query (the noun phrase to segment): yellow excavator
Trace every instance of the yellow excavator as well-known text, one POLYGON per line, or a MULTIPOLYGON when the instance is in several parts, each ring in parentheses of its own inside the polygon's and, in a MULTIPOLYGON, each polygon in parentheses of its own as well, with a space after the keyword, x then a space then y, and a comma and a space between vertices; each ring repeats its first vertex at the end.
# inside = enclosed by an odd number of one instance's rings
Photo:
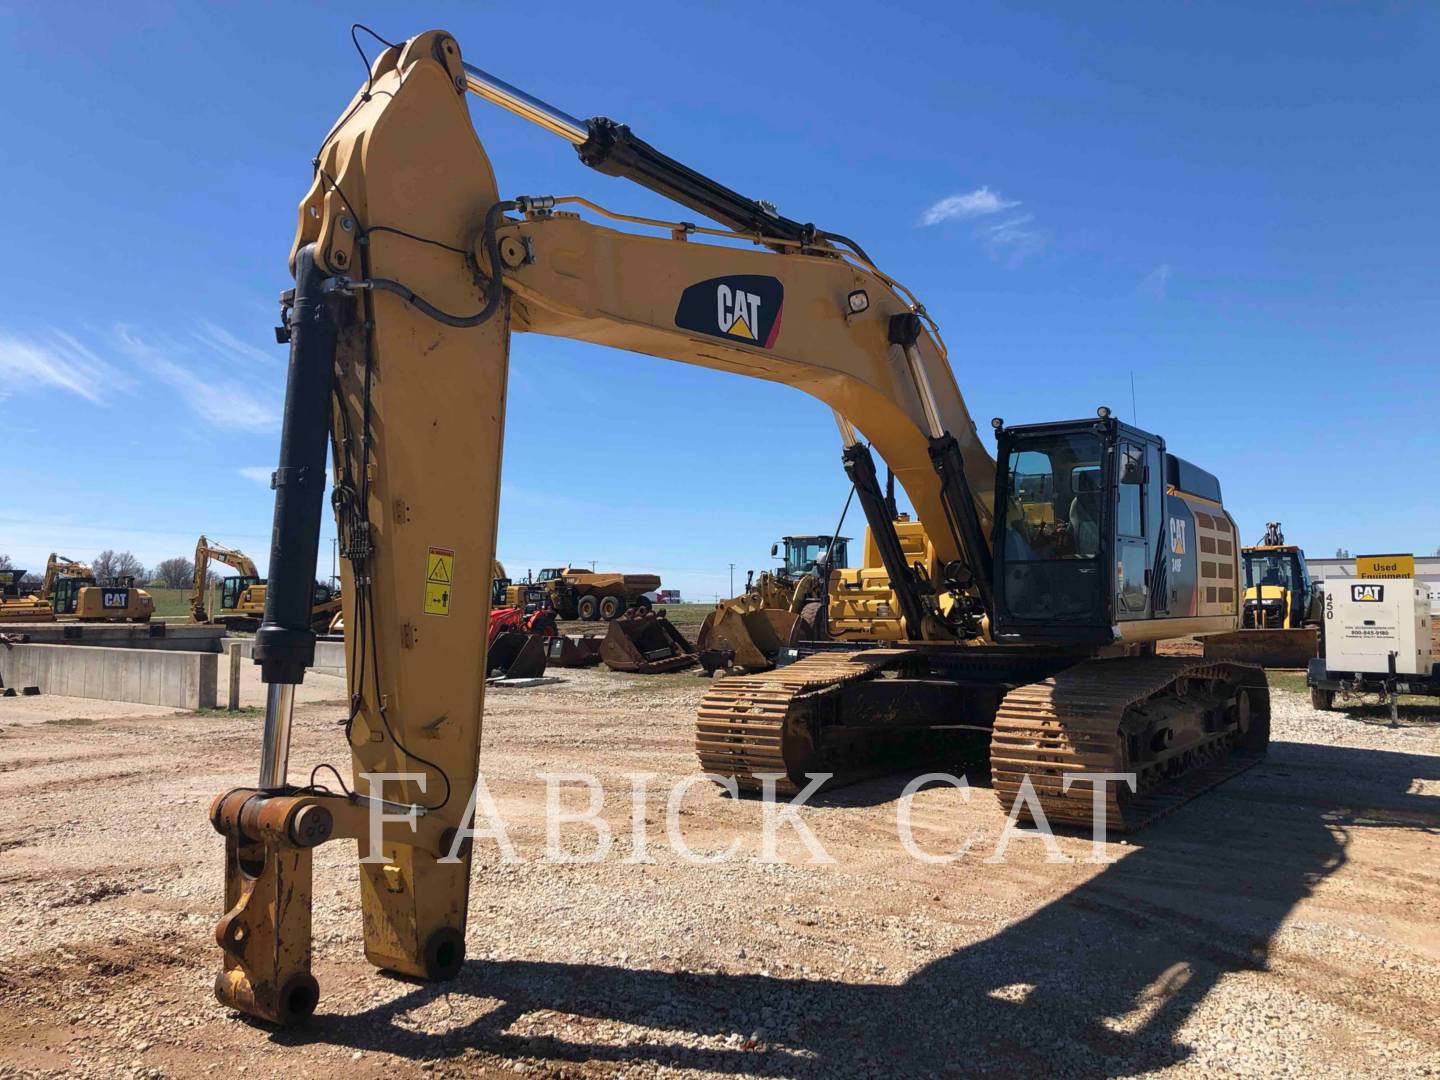
MULTIPOLYGON (((194 573, 190 603, 192 621, 200 623, 218 623, 233 631, 250 632, 258 629, 264 616, 267 581, 259 575, 255 562, 241 551, 210 541, 202 533, 197 542, 194 561, 194 573), (212 560, 235 569, 237 573, 221 579, 219 609, 212 615, 207 606, 210 566, 212 560)), ((311 626, 318 633, 329 632, 341 609, 338 591, 321 583, 313 583, 311 626)))
POLYGON ((52 552, 49 557, 39 596, 40 600, 50 603, 57 616, 74 616, 78 621, 95 622, 149 622, 154 612, 154 601, 148 592, 135 586, 134 577, 126 576, 98 581, 90 566, 52 552))
POLYGON ((842 458, 894 594, 903 640, 811 655, 778 670, 712 682, 696 723, 701 765, 750 788, 777 772, 803 784, 806 770, 851 778, 886 766, 926 764, 927 736, 964 724, 991 733, 992 782, 1001 806, 1036 812, 1089 827, 1095 808, 1113 829, 1134 828, 1260 759, 1268 743, 1269 693, 1262 671, 1245 665, 1156 657, 1156 641, 1236 627, 1239 615, 1235 529, 1215 478, 1103 408, 1089 418, 1018 426, 993 421, 998 462, 976 432, 935 327, 922 305, 848 238, 784 216, 667 157, 619 123, 576 119, 465 62, 453 35, 433 30, 384 49, 320 146, 299 212, 280 336, 290 347, 265 616, 254 647, 267 695, 257 783, 219 794, 210 821, 225 840, 226 910, 215 931, 224 958, 215 993, 225 1005, 276 1023, 293 1022, 314 1010, 320 990, 310 970, 313 849, 340 837, 368 844, 372 809, 384 812, 377 850, 360 863, 365 951, 370 963, 414 978, 451 979, 464 963, 471 793, 476 783, 486 672, 477 659, 491 597, 510 334, 530 332, 581 340, 790 385, 824 401, 836 414, 842 458), (332 455, 343 574, 353 789, 290 781, 289 750, 295 691, 314 655, 310 591, 320 537, 327 449, 332 455), (616 214, 581 196, 504 197, 466 108, 470 90, 573 143, 586 166, 633 180, 717 225, 616 214), (909 564, 860 429, 902 484, 934 550, 936 571, 909 564), (1135 786, 1095 780, 1094 773, 1128 773, 1135 786))

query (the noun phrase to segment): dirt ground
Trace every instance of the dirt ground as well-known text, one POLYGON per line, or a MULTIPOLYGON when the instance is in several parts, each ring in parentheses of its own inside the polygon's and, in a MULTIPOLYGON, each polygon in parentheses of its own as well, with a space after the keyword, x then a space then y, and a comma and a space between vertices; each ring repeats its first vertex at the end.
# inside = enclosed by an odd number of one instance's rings
MULTIPOLYGON (((198 715, 59 698, 0 699, 0 1075, 255 1076, 812 1076, 1065 1075, 1440 1076, 1440 714, 1408 706, 1397 730, 1375 715, 1316 714, 1297 694, 1278 690, 1269 760, 1114 849, 1118 862, 1093 865, 1089 836, 1059 836, 1066 863, 1050 865, 1037 838, 1013 839, 1003 863, 987 863, 1005 824, 979 767, 968 802, 948 786, 924 790, 913 800, 915 840, 932 853, 974 842, 959 862, 924 864, 905 855, 895 827, 902 776, 845 789, 802 812, 835 863, 813 866, 793 834, 783 834, 780 864, 758 859, 761 806, 696 786, 680 817, 691 849, 717 853, 738 838, 741 851, 723 864, 691 866, 663 842, 667 786, 693 770, 691 719, 706 682, 689 674, 650 678, 567 671, 560 685, 490 693, 482 766, 523 863, 502 866, 492 843, 477 846, 464 973, 449 985, 423 985, 377 973, 363 960, 354 847, 328 844, 316 855, 315 966, 323 998, 310 1025, 284 1033, 242 1019, 213 1001, 223 845, 205 818, 213 794, 254 780, 260 732, 256 715, 198 715), (603 778, 616 845, 605 861, 583 866, 545 863, 544 772, 591 771, 603 778), (647 806, 653 864, 630 864, 630 772, 655 773, 647 806)), ((309 701, 298 709, 293 768, 342 758, 339 702, 309 701)), ((594 834, 577 824, 562 834, 566 849, 585 851, 594 834)))

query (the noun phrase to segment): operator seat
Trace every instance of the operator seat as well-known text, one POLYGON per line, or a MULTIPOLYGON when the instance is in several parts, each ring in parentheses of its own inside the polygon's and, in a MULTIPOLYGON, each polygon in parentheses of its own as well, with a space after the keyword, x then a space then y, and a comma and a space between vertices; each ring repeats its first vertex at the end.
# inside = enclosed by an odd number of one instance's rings
POLYGON ((1096 469, 1075 473, 1075 495, 1072 499, 1069 510, 1069 520, 1076 555, 1082 557, 1094 557, 1099 553, 1100 541, 1100 471, 1096 469))

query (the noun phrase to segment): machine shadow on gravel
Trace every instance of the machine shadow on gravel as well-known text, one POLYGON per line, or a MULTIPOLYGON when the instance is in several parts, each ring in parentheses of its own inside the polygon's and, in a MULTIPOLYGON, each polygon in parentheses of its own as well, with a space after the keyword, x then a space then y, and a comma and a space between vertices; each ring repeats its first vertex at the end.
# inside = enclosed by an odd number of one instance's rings
MULTIPOLYGON (((454 1057, 471 1047, 497 1054, 569 1062, 598 1059, 763 1075, 922 1074, 949 1069, 1007 1075, 1130 1075, 1185 1061, 1193 1052, 1178 1032, 1220 978, 1235 972, 1265 970, 1273 936, 1295 906, 1345 863, 1351 828, 1410 828, 1440 833, 1440 798, 1413 793, 1414 782, 1440 780, 1440 757, 1306 744, 1276 743, 1267 762, 1140 834, 1127 854, 1082 885, 994 934, 915 971, 896 986, 748 974, 664 972, 614 966, 517 960, 471 961, 452 983, 418 985, 389 1003, 350 1017, 318 1016, 304 1029, 274 1034, 282 1042, 319 1041, 419 1058, 454 1057), (536 1009, 572 1015, 571 1028, 612 1021, 650 1029, 652 1041, 614 1045, 596 1040, 521 1036, 506 1029, 536 1009), (499 1005, 480 1019, 439 1036, 406 1028, 405 1014, 447 994, 499 1000, 499 1005), (674 1035, 710 1039, 711 1047, 695 1048, 674 1035)), ((984 876, 990 869, 976 856, 946 871, 984 876)), ((483 946, 484 925, 471 925, 470 940, 483 946)))

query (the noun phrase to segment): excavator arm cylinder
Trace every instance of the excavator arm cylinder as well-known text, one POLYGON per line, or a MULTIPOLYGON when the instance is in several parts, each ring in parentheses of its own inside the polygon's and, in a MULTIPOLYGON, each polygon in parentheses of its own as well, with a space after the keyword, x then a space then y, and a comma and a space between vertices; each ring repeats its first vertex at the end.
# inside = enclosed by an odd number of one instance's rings
POLYGON ((315 635, 311 627, 313 588, 325 483, 325 470, 330 414, 330 391, 337 338, 335 303, 322 291, 326 275, 315 263, 313 244, 300 250, 296 263, 296 284, 288 319, 291 346, 279 465, 274 476, 275 504, 264 620, 256 635, 255 656, 268 687, 260 785, 268 791, 284 787, 294 684, 300 683, 314 656, 315 635))
POLYGON ((842 455, 845 469, 852 482, 889 578, 891 588, 900 606, 907 638, 918 641, 923 637, 925 607, 916 584, 914 574, 907 562, 881 487, 872 453, 864 444, 857 442, 845 447, 842 455))

